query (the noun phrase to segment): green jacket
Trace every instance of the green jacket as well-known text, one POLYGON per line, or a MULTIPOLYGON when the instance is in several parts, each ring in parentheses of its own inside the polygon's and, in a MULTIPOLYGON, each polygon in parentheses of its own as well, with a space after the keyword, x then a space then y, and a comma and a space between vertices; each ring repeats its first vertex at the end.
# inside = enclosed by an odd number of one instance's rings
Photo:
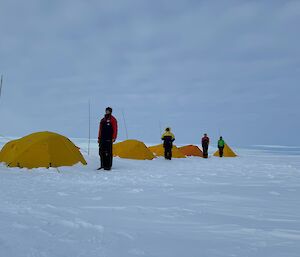
POLYGON ((218 147, 224 147, 225 145, 225 141, 223 139, 219 139, 221 140, 218 140, 218 147))

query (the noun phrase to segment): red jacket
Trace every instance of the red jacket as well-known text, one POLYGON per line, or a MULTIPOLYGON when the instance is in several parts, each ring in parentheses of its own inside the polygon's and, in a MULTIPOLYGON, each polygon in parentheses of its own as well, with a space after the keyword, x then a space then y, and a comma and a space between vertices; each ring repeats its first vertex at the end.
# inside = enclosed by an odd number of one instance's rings
POLYGON ((205 136, 207 137, 203 137, 202 140, 202 145, 205 144, 209 145, 210 141, 209 137, 205 136))
MULTIPOLYGON (((113 131, 112 139, 115 140, 117 139, 118 129, 118 124, 116 118, 112 115, 111 114, 110 120, 112 125, 113 131)), ((102 121, 106 118, 103 118, 100 123, 99 126, 98 139, 99 141, 101 137, 102 125, 103 124, 102 121)))

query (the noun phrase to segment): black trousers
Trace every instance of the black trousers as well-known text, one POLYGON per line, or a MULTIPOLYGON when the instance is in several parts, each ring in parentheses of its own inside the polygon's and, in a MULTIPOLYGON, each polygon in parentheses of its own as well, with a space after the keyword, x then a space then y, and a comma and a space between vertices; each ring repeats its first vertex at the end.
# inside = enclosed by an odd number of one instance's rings
POLYGON ((113 154, 112 150, 113 148, 113 144, 112 140, 104 140, 100 142, 99 147, 99 152, 101 164, 101 168, 104 168, 105 170, 109 170, 112 168, 113 160, 113 154))
POLYGON ((208 158, 208 144, 204 144, 202 145, 203 151, 203 158, 208 158))
POLYGON ((224 147, 218 147, 219 149, 219 156, 222 157, 223 157, 223 153, 224 147))
POLYGON ((164 155, 165 159, 170 160, 172 159, 172 148, 170 147, 166 147, 164 148, 165 152, 164 150, 164 155))

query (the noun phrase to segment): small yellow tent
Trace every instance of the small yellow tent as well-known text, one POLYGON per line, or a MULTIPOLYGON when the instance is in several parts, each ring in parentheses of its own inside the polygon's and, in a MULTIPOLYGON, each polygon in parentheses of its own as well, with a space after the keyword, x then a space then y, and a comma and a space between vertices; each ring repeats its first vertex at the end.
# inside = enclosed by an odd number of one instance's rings
MULTIPOLYGON (((163 144, 159 144, 161 145, 157 145, 149 147, 149 149, 154 155, 159 156, 164 156, 164 151, 163 144)), ((173 144, 172 153, 172 157, 175 158, 186 158, 184 154, 174 145, 173 144)))
POLYGON ((179 147, 178 149, 186 156, 190 156, 203 157, 203 152, 195 145, 186 145, 188 146, 179 147))
POLYGON ((131 159, 140 160, 151 160, 155 158, 153 154, 147 147, 144 143, 137 140, 125 140, 125 141, 118 143, 114 144, 113 147, 113 152, 114 156, 117 156, 121 158, 131 159))
MULTIPOLYGON (((225 145, 223 152, 223 157, 237 157, 237 156, 230 147, 226 144, 225 145)), ((217 150, 214 154, 214 156, 219 157, 219 150, 217 150)))
POLYGON ((8 142, 3 148, 0 153, 0 162, 6 163, 8 167, 33 168, 45 167, 47 168, 51 167, 70 166, 80 162, 85 165, 87 164, 84 158, 77 147, 67 138, 58 134, 50 132, 37 132, 24 137, 20 139, 8 142))

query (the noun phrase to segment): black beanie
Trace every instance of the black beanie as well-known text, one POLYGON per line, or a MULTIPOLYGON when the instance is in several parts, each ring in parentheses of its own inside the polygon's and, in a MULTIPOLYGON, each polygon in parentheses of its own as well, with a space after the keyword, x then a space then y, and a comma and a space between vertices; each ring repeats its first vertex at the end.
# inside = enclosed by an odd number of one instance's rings
POLYGON ((112 108, 111 107, 107 107, 106 110, 106 111, 110 111, 112 114, 112 108))

